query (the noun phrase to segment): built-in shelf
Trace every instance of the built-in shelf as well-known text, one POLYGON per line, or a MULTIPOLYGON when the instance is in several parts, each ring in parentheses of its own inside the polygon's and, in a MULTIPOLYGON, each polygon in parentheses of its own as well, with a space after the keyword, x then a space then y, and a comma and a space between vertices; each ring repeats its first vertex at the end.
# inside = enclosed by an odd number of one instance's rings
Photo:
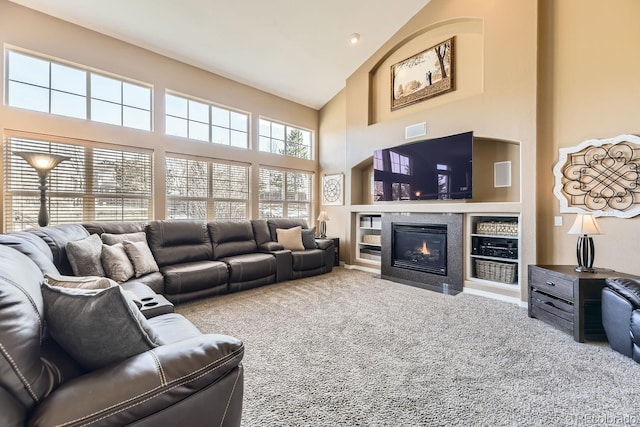
POLYGON ((358 213, 356 218, 357 234, 356 238, 358 243, 356 250, 356 261, 367 264, 380 265, 381 259, 381 240, 382 217, 380 213, 358 213))

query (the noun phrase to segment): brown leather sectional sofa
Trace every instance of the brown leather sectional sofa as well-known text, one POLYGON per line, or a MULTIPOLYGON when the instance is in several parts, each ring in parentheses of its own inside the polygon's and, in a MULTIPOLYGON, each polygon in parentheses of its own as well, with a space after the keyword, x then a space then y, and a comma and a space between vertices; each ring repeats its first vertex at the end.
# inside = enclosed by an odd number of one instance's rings
POLYGON ((316 240, 315 247, 303 250, 285 250, 275 239, 275 229, 307 225, 300 221, 280 219, 237 222, 152 221, 148 224, 134 223, 97 223, 54 226, 31 231, 0 234, 0 400, 0 426, 22 425, 109 426, 134 424, 138 426, 175 425, 240 425, 242 408, 244 347, 240 340, 228 336, 202 334, 185 318, 174 312, 172 304, 251 288, 289 279, 331 272, 334 260, 334 249, 332 240, 316 240), (69 275, 73 273, 66 251, 67 243, 84 239, 91 234, 122 234, 144 231, 149 246, 160 271, 133 278, 120 285, 151 306, 140 308, 150 325, 163 339, 161 345, 122 361, 94 370, 85 369, 63 350, 47 331, 41 285, 45 273, 69 275))

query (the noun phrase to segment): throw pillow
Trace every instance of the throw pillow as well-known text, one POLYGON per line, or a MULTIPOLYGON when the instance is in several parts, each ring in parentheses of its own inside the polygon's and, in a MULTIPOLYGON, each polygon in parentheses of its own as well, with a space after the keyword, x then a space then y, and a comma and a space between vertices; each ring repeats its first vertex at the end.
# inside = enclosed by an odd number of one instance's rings
POLYGON ((103 245, 102 247, 101 260, 103 268, 107 277, 121 283, 126 281, 133 277, 135 273, 134 268, 124 248, 123 243, 117 243, 113 245, 103 245))
POLYGON ((314 227, 310 229, 303 229, 301 230, 302 238, 303 245, 305 249, 313 249, 317 248, 317 246, 315 240, 315 227, 314 227))
POLYGON ((146 241, 147 240, 139 242, 124 241, 123 245, 126 252, 133 265, 136 278, 146 274, 159 271, 158 266, 146 241))
POLYGON ((305 248, 302 241, 302 226, 297 226, 287 229, 276 229, 277 241, 283 245, 284 249, 295 250, 304 250, 305 248))
POLYGON ((42 289, 47 326, 56 342, 79 363, 88 370, 94 370, 125 359, 154 348, 159 344, 159 338, 134 303, 126 298, 119 286, 112 287, 102 290, 89 290, 53 287, 43 282, 42 289))
POLYGON ((51 286, 68 288, 91 289, 105 289, 114 286, 118 286, 118 284, 109 278, 93 276, 84 276, 80 277, 76 276, 68 276, 52 274, 44 274, 47 283, 51 286))
POLYGON ((105 276, 105 274, 100 259, 102 251, 102 241, 98 235, 93 234, 86 238, 75 241, 71 241, 66 244, 66 253, 75 276, 105 276))
POLYGON ((103 243, 107 245, 113 245, 124 242, 125 240, 133 242, 146 241, 146 236, 145 232, 136 232, 132 233, 114 234, 108 233, 104 233, 100 236, 103 243))

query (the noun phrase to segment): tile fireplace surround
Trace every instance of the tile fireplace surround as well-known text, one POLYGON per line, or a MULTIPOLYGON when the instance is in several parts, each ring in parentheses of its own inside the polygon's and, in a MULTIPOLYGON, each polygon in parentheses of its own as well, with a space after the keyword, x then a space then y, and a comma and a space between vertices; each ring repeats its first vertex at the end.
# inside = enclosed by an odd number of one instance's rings
POLYGON ((381 237, 382 241, 381 268, 381 278, 443 293, 456 294, 462 291, 463 287, 463 214, 445 213, 431 213, 427 214, 417 213, 406 214, 384 213, 382 217, 382 228, 381 237), (447 224, 447 272, 446 276, 431 273, 392 266, 392 223, 405 224, 447 224))

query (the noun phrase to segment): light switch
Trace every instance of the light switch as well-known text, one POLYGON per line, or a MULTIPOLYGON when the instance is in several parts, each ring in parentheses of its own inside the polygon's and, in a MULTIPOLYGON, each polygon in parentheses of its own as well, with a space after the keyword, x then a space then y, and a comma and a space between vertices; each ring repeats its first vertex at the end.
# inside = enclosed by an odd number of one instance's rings
POLYGON ((563 225, 563 217, 561 216, 555 216, 554 219, 554 225, 558 227, 564 226, 563 225))

